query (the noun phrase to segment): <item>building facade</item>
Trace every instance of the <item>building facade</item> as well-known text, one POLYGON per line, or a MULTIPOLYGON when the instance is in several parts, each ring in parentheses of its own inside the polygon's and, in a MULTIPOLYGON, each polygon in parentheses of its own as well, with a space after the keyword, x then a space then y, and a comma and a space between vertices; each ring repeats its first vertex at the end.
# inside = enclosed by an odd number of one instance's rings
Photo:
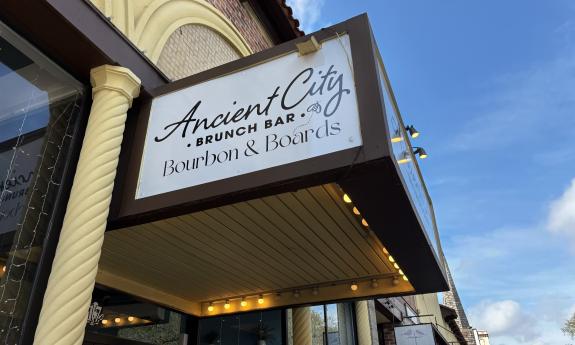
MULTIPOLYGON (((0 340, 7 344, 296 344, 400 344, 398 337, 407 332, 430 332, 436 344, 460 342, 453 306, 439 306, 436 293, 449 288, 432 206, 410 140, 417 135, 403 121, 365 15, 306 37, 289 9, 283 0, 42 0, 29 5, 10 0, 0 5, 0 149, 2 174, 0 228, 2 275, 0 283, 0 340), (268 154, 249 164, 240 162, 233 149, 210 154, 220 141, 251 134, 257 130, 266 134, 268 154), (170 154, 194 145, 205 157, 177 162, 170 154), (171 109, 182 102, 191 109, 183 119, 161 124, 171 109), (217 132, 214 128, 246 120, 250 113, 270 118, 217 132), (210 102, 215 114, 200 121, 198 108, 210 102), (184 139, 189 125, 196 135, 180 149, 175 137, 184 139), (156 123, 164 137, 149 138, 156 123), (205 95, 202 103, 188 104, 193 95, 205 95), (194 171, 186 178, 175 180, 180 171, 194 171), (306 87, 316 78, 309 91, 293 90, 306 87), (308 135, 318 141, 308 145, 308 135), (198 161, 209 172, 201 173, 198 161)), ((247 140, 246 157, 258 150, 247 140)))

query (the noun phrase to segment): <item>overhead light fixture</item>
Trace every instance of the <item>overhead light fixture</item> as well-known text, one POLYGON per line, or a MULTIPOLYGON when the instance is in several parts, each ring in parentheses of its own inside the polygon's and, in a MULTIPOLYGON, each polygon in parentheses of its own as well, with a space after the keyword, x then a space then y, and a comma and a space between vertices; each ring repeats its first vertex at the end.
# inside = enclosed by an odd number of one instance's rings
POLYGON ((389 254, 388 250, 384 247, 383 246, 382 250, 385 255, 389 255, 389 254))
POLYGON ((241 303, 240 301, 240 305, 243 307, 246 307, 248 304, 246 300, 244 299, 246 298, 242 298, 241 303))
POLYGON ((212 312, 214 311, 214 307, 212 303, 213 302, 210 302, 208 308, 207 307, 208 312, 212 312))
POLYGON ((358 290, 358 286, 356 282, 352 282, 350 286, 350 288, 352 291, 356 291, 358 290))
POLYGON ((392 283, 395 287, 396 286, 399 284, 399 279, 396 278, 398 277, 394 277, 392 283))
POLYGON ((406 129, 409 133, 412 138, 417 138, 420 134, 415 128, 413 125, 408 125, 406 128, 406 129))
POLYGON ((392 263, 396 262, 395 261, 395 259, 390 255, 388 258, 388 260, 392 263))
POLYGON ((355 215, 360 215, 360 213, 358 209, 356 208, 358 207, 353 207, 353 210, 352 210, 355 215))
POLYGON ((258 304, 262 304, 264 303, 264 299, 263 295, 260 295, 258 299, 258 304))
POLYGON ((363 226, 368 227, 368 224, 366 220, 362 218, 362 221, 361 222, 363 226))
POLYGON ((404 272, 400 269, 399 268, 398 272, 400 275, 404 275, 404 272))
POLYGON ((424 159, 428 157, 428 155, 426 151, 421 147, 414 147, 415 151, 413 153, 418 155, 420 159, 424 159))
POLYGON ((379 284, 378 283, 377 279, 372 279, 371 282, 371 287, 373 288, 377 288, 379 284))
POLYGON ((135 318, 133 316, 129 316, 128 319, 129 322, 133 322, 135 318))
POLYGON ((115 323, 120 323, 121 321, 122 320, 118 317, 117 316, 114 320, 115 323))
POLYGON ((352 203, 352 201, 350 197, 346 194, 344 194, 343 197, 344 202, 347 203, 352 203))
POLYGON ((106 319, 104 319, 100 322, 104 325, 106 325, 110 322, 106 319))
POLYGON ((399 269, 399 265, 396 263, 393 264, 393 265, 395 269, 399 269))
POLYGON ((408 281, 408 279, 404 274, 403 277, 402 277, 404 281, 408 281))
POLYGON ((397 164, 403 164, 407 163, 412 160, 411 159, 408 153, 404 151, 405 152, 402 152, 397 162, 399 163, 397 164))
POLYGON ((229 300, 226 300, 224 305, 224 309, 230 309, 231 305, 230 306, 229 300))
POLYGON ((403 141, 403 137, 399 129, 398 129, 394 131, 394 134, 392 138, 391 137, 391 142, 394 143, 400 142, 403 141))

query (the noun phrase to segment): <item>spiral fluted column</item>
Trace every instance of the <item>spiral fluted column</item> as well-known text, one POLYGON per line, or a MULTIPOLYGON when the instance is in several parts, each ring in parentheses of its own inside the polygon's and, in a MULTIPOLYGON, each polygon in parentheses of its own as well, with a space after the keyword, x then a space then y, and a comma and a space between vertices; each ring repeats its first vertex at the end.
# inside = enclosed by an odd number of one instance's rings
POLYGON ((301 307, 293 309, 293 322, 292 320, 293 328, 293 345, 312 345, 312 332, 311 311, 309 307, 301 307))
POLYGON ((358 345, 372 345, 372 341, 371 328, 370 322, 368 301, 355 301, 356 318, 357 332, 358 345))
POLYGON ((141 82, 129 69, 115 66, 104 65, 91 70, 91 77, 93 102, 68 204, 39 319, 34 341, 34 345, 80 345, 83 341, 87 316, 95 281, 106 225, 127 113, 132 103, 132 99, 138 96, 141 82))

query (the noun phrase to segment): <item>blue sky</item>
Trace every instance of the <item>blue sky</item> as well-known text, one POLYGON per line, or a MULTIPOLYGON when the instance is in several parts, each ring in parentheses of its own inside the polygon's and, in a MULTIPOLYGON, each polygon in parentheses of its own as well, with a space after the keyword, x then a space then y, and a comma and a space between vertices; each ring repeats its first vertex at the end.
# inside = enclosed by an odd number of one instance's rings
POLYGON ((307 33, 364 12, 368 13, 401 110, 407 123, 413 123, 422 134, 415 145, 425 147, 430 156, 421 166, 434 202, 445 251, 469 317, 475 327, 489 330, 493 345, 534 344, 566 344, 573 343, 559 331, 562 324, 575 307, 575 0, 485 0, 481 1, 377 0, 290 0, 291 5, 307 33))

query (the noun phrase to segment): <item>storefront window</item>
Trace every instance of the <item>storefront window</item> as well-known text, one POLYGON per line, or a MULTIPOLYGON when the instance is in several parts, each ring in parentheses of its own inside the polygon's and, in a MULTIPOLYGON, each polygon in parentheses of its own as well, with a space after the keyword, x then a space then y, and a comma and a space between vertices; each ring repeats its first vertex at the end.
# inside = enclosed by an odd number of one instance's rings
POLYGON ((199 324, 199 340, 198 344, 203 345, 283 345, 283 326, 282 315, 283 311, 279 310, 274 310, 270 311, 266 311, 231 315, 227 316, 202 319, 199 324))
MULTIPOLYGON (((352 304, 348 303, 340 303, 336 304, 318 305, 309 307, 311 313, 312 345, 354 345, 353 313, 352 304)), ((292 328, 294 327, 292 320, 293 310, 287 310, 287 325, 288 329, 287 333, 288 345, 293 345, 293 334, 298 331, 292 328)))
POLYGON ((74 126, 83 96, 83 86, 73 79, 0 22, 0 343, 16 344, 21 335, 22 325, 31 295, 39 261, 43 252, 43 245, 49 225, 54 219, 54 211, 68 154, 74 126))

